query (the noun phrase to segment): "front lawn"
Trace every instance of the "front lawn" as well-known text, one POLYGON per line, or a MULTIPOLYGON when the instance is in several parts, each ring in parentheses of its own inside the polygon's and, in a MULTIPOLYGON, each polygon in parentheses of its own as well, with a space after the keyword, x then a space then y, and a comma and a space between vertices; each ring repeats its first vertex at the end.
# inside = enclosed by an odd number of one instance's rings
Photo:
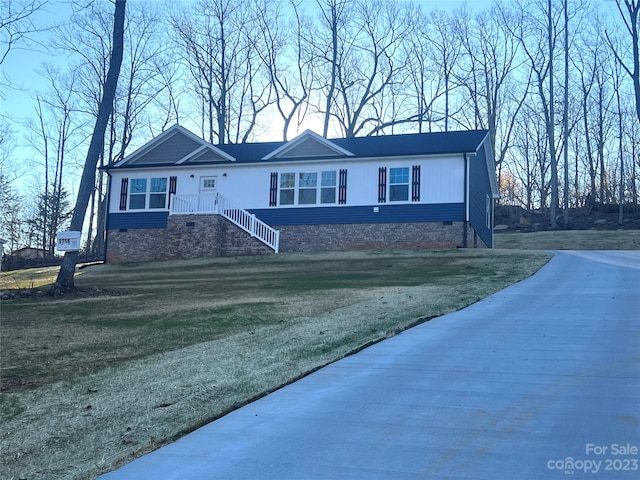
POLYGON ((98 265, 79 270, 76 279, 78 292, 56 299, 37 292, 55 279, 56 268, 0 274, 0 290, 23 288, 22 295, 2 302, 0 427, 3 479, 87 479, 151 450, 317 368, 415 324, 461 308, 536 272, 551 257, 541 252, 444 250, 436 251, 349 252, 308 255, 292 254, 150 263, 98 265))

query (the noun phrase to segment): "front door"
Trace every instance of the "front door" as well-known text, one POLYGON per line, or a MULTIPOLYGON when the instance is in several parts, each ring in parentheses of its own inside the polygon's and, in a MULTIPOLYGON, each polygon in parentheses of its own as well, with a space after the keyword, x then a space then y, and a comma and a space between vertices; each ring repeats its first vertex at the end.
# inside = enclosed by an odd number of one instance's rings
POLYGON ((202 176, 200 179, 200 183, 199 212, 216 212, 217 194, 217 176, 202 176))

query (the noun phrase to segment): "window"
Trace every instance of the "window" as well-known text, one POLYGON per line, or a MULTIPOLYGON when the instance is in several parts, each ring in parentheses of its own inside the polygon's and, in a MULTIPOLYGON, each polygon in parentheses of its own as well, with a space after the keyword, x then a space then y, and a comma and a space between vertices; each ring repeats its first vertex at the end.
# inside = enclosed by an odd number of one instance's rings
POLYGON ((336 171, 326 171, 321 173, 321 204, 332 204, 336 202, 336 171))
POLYGON ((390 168, 389 183, 389 201, 408 201, 409 197, 409 170, 408 166, 403 168, 390 168))
POLYGON ((163 178, 151 178, 150 185, 150 190, 149 209, 166 208, 167 188, 167 177, 163 178))
MULTIPOLYGON (((161 178, 141 179, 131 179, 129 183, 130 187, 129 200, 129 210, 147 209, 163 209, 167 207, 167 192, 168 182, 166 177, 161 178)), ((124 188, 121 196, 127 195, 124 188)))
MULTIPOLYGON (((337 178, 337 171, 325 171, 321 172, 303 172, 271 173, 269 206, 276 206, 275 198, 279 199, 278 205, 297 205, 335 204, 337 200, 338 183, 337 178)), ((342 203, 346 203, 346 170, 342 170, 340 179, 343 199, 342 203)))
POLYGON ((204 191, 211 191, 216 189, 216 183, 217 177, 201 177, 201 190, 204 191))
POLYGON ((131 179, 130 184, 130 192, 129 209, 145 209, 146 205, 147 179, 131 179))
POLYGON ((280 205, 294 205, 295 189, 295 173, 282 173, 280 176, 280 205))
POLYGON ((317 173, 299 173, 299 177, 298 204, 313 204, 317 203, 317 173))

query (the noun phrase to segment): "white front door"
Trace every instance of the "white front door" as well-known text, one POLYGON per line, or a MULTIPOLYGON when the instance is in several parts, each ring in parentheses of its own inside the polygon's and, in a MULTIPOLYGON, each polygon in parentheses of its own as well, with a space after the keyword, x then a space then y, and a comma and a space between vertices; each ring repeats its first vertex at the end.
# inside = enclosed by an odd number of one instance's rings
POLYGON ((200 181, 199 194, 200 192, 199 203, 199 211, 204 212, 216 212, 217 196, 217 176, 201 176, 200 181))

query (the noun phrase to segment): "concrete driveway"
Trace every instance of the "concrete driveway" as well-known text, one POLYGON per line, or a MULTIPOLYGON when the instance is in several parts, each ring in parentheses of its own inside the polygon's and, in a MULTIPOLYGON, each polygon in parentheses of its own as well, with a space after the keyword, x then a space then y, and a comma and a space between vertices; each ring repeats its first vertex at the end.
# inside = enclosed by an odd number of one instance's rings
POLYGON ((640 479, 640 252, 558 252, 548 265, 531 278, 456 313, 440 317, 344 359, 196 431, 178 441, 106 475, 101 480, 292 479, 599 479, 640 479))

